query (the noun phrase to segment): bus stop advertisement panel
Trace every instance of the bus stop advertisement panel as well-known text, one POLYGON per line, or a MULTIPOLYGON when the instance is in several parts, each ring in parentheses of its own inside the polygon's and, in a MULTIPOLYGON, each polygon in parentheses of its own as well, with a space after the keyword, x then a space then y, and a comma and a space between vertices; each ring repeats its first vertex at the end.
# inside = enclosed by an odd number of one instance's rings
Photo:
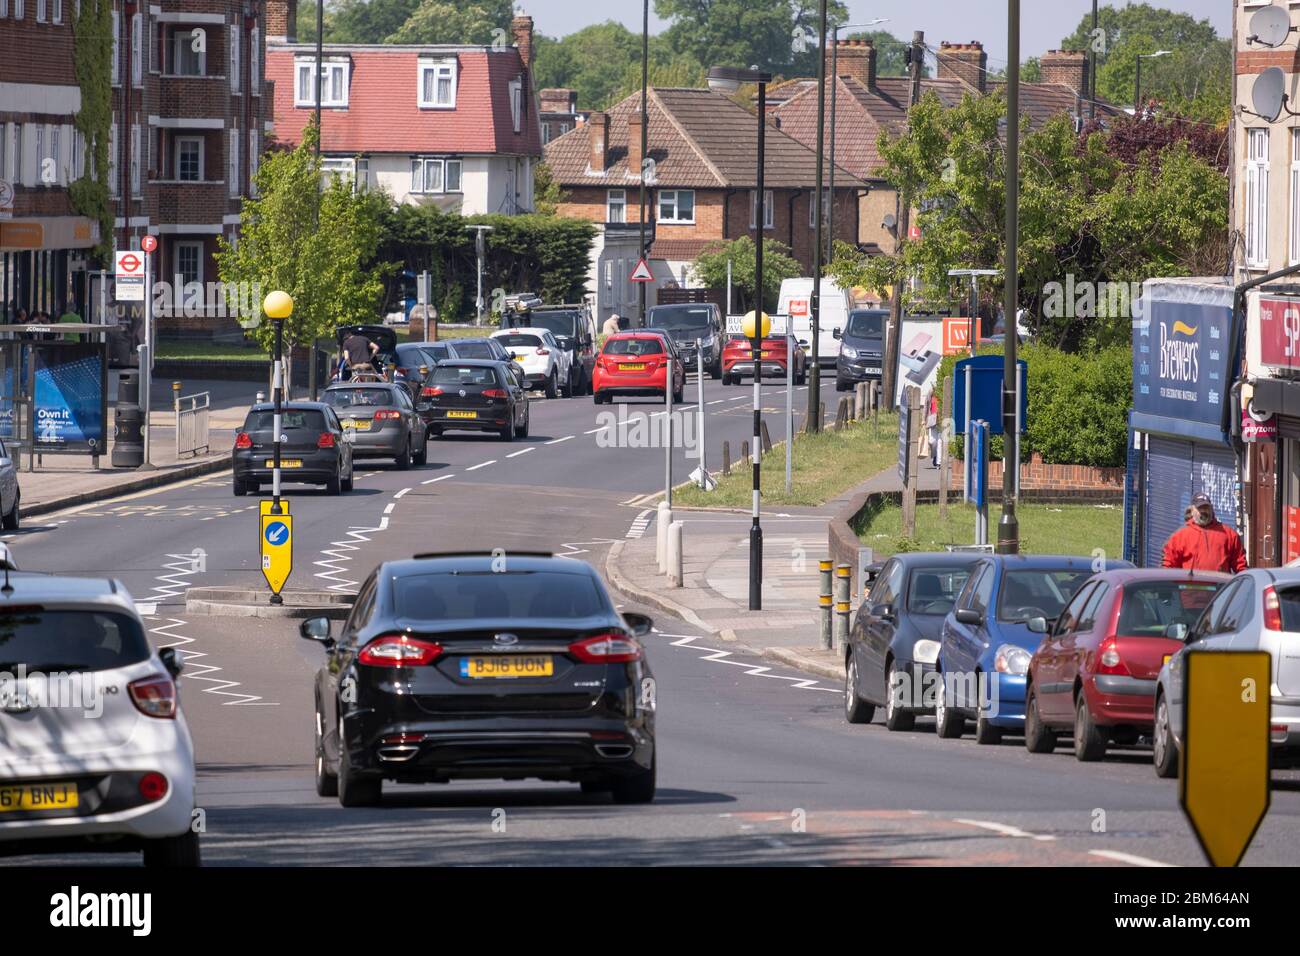
POLYGON ((25 383, 31 387, 32 423, 31 450, 37 455, 66 453, 98 456, 106 453, 107 395, 106 349, 104 343, 58 342, 35 342, 26 344, 25 383))

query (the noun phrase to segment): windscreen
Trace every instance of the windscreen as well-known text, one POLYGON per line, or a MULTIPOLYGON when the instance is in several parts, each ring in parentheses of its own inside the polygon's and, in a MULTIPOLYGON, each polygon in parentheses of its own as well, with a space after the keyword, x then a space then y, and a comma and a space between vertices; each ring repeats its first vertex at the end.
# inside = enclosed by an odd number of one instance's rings
POLYGON ((886 313, 875 311, 855 311, 851 313, 844 335, 861 338, 882 338, 886 313))
POLYGON ((1181 623, 1191 628, 1222 585, 1216 582, 1201 582, 1161 581, 1129 585, 1124 588, 1119 620, 1117 626, 1117 635, 1137 637, 1165 637, 1168 625, 1181 623))
POLYGON ((441 364, 431 374, 429 381, 435 385, 444 385, 461 386, 465 385, 486 386, 493 386, 498 384, 495 374, 495 370, 489 366, 470 366, 446 364, 441 364))
POLYGON ((669 330, 690 329, 705 329, 709 327, 711 310, 707 307, 695 305, 677 305, 673 306, 658 306, 649 310, 647 324, 651 327, 669 330))
POLYGON ((1003 578, 998 608, 998 620, 1012 623, 1029 621, 1037 616, 1050 620, 1056 618, 1078 589, 1091 575, 1090 570, 1027 569, 1007 572, 1003 578))
POLYGON ((47 610, 37 607, 14 606, 0 611, 0 671, 12 674, 21 663, 30 672, 98 671, 123 667, 148 659, 150 652, 141 627, 132 617, 122 613, 80 610, 47 610))
POLYGON ((423 621, 461 620, 479 618, 553 618, 588 617, 610 613, 611 609, 602 593, 588 575, 538 571, 421 573, 399 578, 394 583, 395 610, 398 618, 423 621))
POLYGON ((970 567, 919 567, 912 571, 908 605, 908 612, 931 615, 945 615, 951 610, 957 596, 964 586, 970 574, 970 567))
POLYGON ((663 354, 663 345, 658 339, 614 339, 607 342, 604 349, 605 353, 611 355, 628 355, 632 356, 653 355, 663 354))

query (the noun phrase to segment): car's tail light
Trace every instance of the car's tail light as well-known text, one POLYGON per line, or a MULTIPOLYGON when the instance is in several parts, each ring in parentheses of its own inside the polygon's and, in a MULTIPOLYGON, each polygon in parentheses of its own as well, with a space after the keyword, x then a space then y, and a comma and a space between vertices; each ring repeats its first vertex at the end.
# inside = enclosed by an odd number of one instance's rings
POLYGON ((1263 593, 1264 625, 1266 629, 1278 631, 1283 630, 1280 602, 1274 587, 1270 586, 1265 589, 1263 593))
POLYGON ((543 356, 551 354, 549 350, 544 348, 537 348, 535 354, 543 356))
POLYGON ((165 675, 156 675, 128 683, 128 693, 137 709, 147 716, 163 719, 174 719, 177 711, 177 694, 176 687, 172 679, 165 675))
POLYGON ((245 432, 239 432, 236 437, 235 446, 236 449, 250 449, 254 446, 250 435, 245 432))
POLYGON ((319 435, 317 447, 321 449, 335 448, 335 440, 332 432, 324 432, 319 435))
POLYGON ((373 640, 365 646, 358 656, 358 662, 372 666, 389 667, 421 666, 430 664, 443 653, 443 647, 437 643, 419 640, 402 635, 386 635, 373 640))
POLYGON ((155 802, 165 798, 169 788, 167 778, 160 773, 151 771, 144 774, 138 784, 138 789, 142 798, 149 802, 155 802))
POLYGON ((443 395, 443 391, 440 387, 432 386, 424 386, 421 391, 421 397, 437 397, 443 395))
POLYGON ((423 732, 399 732, 401 733, 389 734, 381 738, 381 743, 387 745, 402 745, 422 742, 425 736, 423 732))
POLYGON ((376 412, 374 416, 375 420, 395 420, 400 419, 401 413, 396 410, 381 410, 376 412))
POLYGON ((507 393, 501 389, 492 388, 484 390, 481 394, 485 397, 495 399, 503 399, 507 398, 507 393))
POLYGON ((1114 638, 1106 638, 1100 645, 1098 649, 1099 653, 1097 672, 1103 674, 1128 675, 1129 671, 1123 661, 1114 638))
POLYGON ((623 663, 639 660, 642 656, 642 647, 637 641, 625 635, 616 633, 607 633, 586 638, 570 644, 569 652, 581 661, 587 663, 623 663))

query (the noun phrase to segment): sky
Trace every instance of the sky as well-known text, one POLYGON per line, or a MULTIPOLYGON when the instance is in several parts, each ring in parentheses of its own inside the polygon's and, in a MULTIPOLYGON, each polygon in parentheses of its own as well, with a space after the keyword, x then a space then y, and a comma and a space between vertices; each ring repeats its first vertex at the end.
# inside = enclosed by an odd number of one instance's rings
MULTIPOLYGON (((937 47, 941 41, 961 42, 982 41, 994 71, 1005 65, 1007 46, 1006 3, 1001 0, 847 0, 851 24, 885 16, 890 21, 880 27, 903 39, 909 39, 914 31, 923 30, 929 46, 937 47)), ((536 30, 554 38, 611 18, 639 33, 642 15, 642 0, 605 0, 596 6, 570 0, 518 0, 517 8, 534 17, 536 30)), ((1091 0, 1022 0, 1022 60, 1055 48, 1091 10, 1091 0)), ((1149 0, 1153 5, 1188 13, 1199 19, 1208 18, 1221 35, 1228 36, 1231 30, 1232 0, 1149 0)), ((658 33, 667 24, 654 16, 654 4, 651 0, 650 32, 658 33)), ((1128 5, 1119 0, 1109 0, 1110 5, 1128 5)))

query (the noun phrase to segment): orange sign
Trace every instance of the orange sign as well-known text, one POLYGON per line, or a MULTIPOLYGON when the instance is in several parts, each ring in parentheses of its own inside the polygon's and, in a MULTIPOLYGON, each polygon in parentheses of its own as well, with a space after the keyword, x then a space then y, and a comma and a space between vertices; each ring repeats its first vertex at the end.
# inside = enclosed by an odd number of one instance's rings
POLYGON ((793 298, 789 300, 788 309, 789 314, 794 317, 810 317, 810 300, 803 298, 793 298))
POLYGON ((970 330, 971 320, 967 317, 952 317, 943 319, 943 354, 948 355, 969 353, 970 348, 970 330))
POLYGON ((0 224, 0 247, 8 249, 39 249, 43 247, 44 241, 44 232, 43 227, 40 223, 32 222, 5 222, 0 224))

